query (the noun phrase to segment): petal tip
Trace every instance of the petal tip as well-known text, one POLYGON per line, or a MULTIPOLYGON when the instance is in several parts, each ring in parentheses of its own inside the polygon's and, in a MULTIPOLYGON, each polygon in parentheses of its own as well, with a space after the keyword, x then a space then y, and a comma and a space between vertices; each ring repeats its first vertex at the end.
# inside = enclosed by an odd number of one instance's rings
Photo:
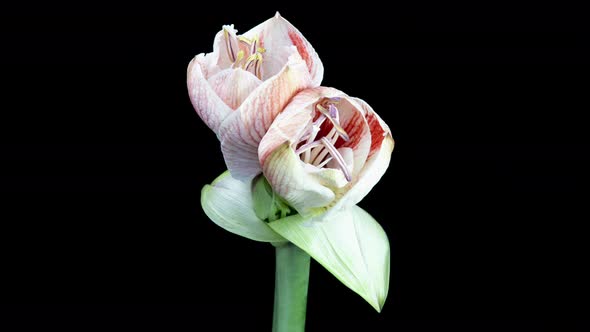
POLYGON ((192 75, 192 74, 194 70, 195 65, 197 65, 197 57, 200 55, 195 55, 190 61, 187 67, 187 77, 193 76, 192 75))
POLYGON ((390 132, 388 132, 385 136, 384 143, 381 144, 387 144, 387 147, 390 154, 392 153, 395 147, 395 141, 392 136, 390 132))
POLYGON ((371 304, 374 309, 379 313, 381 313, 382 309, 382 305, 379 303, 375 303, 377 304, 371 304))

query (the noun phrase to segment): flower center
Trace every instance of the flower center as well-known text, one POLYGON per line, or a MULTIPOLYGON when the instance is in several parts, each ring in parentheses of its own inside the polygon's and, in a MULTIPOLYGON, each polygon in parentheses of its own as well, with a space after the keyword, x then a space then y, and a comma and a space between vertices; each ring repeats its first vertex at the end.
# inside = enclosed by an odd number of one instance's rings
POLYGON ((262 79, 262 69, 263 53, 265 53, 265 49, 259 46, 258 36, 251 40, 242 36, 236 37, 230 34, 228 30, 224 29, 224 37, 226 44, 226 48, 229 58, 232 63, 231 68, 241 68, 250 72, 260 79, 262 79))
POLYGON ((325 98, 314 105, 314 120, 310 124, 302 136, 297 144, 296 154, 298 154, 302 161, 319 168, 323 168, 333 160, 337 168, 342 171, 347 181, 351 182, 351 171, 342 155, 338 150, 335 145, 340 137, 344 141, 349 141, 350 139, 347 132, 340 126, 339 111, 336 106, 339 102, 341 98, 325 98))

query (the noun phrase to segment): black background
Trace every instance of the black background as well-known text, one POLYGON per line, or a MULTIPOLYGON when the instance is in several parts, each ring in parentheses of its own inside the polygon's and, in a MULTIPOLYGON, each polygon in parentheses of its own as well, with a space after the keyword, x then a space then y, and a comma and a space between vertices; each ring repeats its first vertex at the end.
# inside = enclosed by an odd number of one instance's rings
POLYGON ((392 245, 390 293, 381 315, 315 263, 312 267, 308 308, 308 331, 356 330, 369 331, 588 331, 588 266, 587 199, 589 162, 587 128, 588 55, 577 9, 542 4, 458 3, 321 3, 194 2, 190 5, 156 4, 72 5, 49 3, 3 11, 0 19, 2 102, 0 121, 0 221, 2 330, 133 331, 269 331, 271 324, 275 253, 270 245, 252 242, 223 231, 208 220, 199 205, 200 189, 225 169, 217 140, 192 109, 185 86, 187 64, 195 54, 211 51, 213 37, 223 24, 234 23, 241 33, 275 14, 276 9, 302 31, 320 55, 326 69, 323 83, 367 100, 391 127, 396 146, 388 173, 361 205, 383 225, 392 245))

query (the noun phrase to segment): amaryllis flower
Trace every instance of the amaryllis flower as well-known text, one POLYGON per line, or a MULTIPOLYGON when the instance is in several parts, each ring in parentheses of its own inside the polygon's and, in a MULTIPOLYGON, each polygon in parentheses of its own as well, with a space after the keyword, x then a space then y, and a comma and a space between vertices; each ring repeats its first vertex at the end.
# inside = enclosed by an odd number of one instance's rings
POLYGON ((243 34, 239 35, 232 25, 226 26, 215 36, 212 53, 197 55, 189 65, 187 73, 188 90, 192 104, 200 117, 217 135, 221 142, 225 161, 233 176, 242 179, 252 178, 261 171, 257 156, 258 144, 276 117, 296 93, 306 88, 319 86, 323 76, 323 66, 317 54, 301 33, 277 13, 275 16, 243 34))
POLYGON ((307 215, 314 211, 322 212, 330 208, 336 210, 342 207, 356 204, 366 195, 379 180, 388 166, 394 143, 388 127, 365 101, 357 98, 352 98, 333 88, 319 87, 306 90, 298 94, 275 120, 261 142, 259 148, 259 158, 264 174, 274 191, 301 214, 307 215))
POLYGON ((188 66, 188 89, 192 104, 200 117, 217 134, 228 170, 202 189, 201 202, 204 212, 213 222, 231 232, 253 240, 272 243, 276 248, 275 302, 273 320, 273 331, 303 331, 310 257, 314 258, 337 278, 380 311, 387 296, 389 281, 389 242, 383 229, 369 214, 356 205, 380 179, 388 166, 394 143, 389 129, 368 104, 360 99, 351 97, 336 89, 319 86, 323 75, 323 66, 315 51, 299 31, 278 15, 239 36, 233 26, 226 26, 216 35, 212 53, 197 55, 188 66))

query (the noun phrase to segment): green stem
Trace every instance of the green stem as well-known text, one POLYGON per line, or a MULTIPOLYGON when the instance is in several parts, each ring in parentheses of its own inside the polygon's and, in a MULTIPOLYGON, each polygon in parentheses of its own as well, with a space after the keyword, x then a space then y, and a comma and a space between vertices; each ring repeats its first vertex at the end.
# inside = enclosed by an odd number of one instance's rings
POLYGON ((310 256, 293 244, 289 243, 288 244, 276 247, 276 258, 275 291, 273 321, 273 332, 303 332, 305 329, 306 307, 309 277, 310 260, 310 256))

